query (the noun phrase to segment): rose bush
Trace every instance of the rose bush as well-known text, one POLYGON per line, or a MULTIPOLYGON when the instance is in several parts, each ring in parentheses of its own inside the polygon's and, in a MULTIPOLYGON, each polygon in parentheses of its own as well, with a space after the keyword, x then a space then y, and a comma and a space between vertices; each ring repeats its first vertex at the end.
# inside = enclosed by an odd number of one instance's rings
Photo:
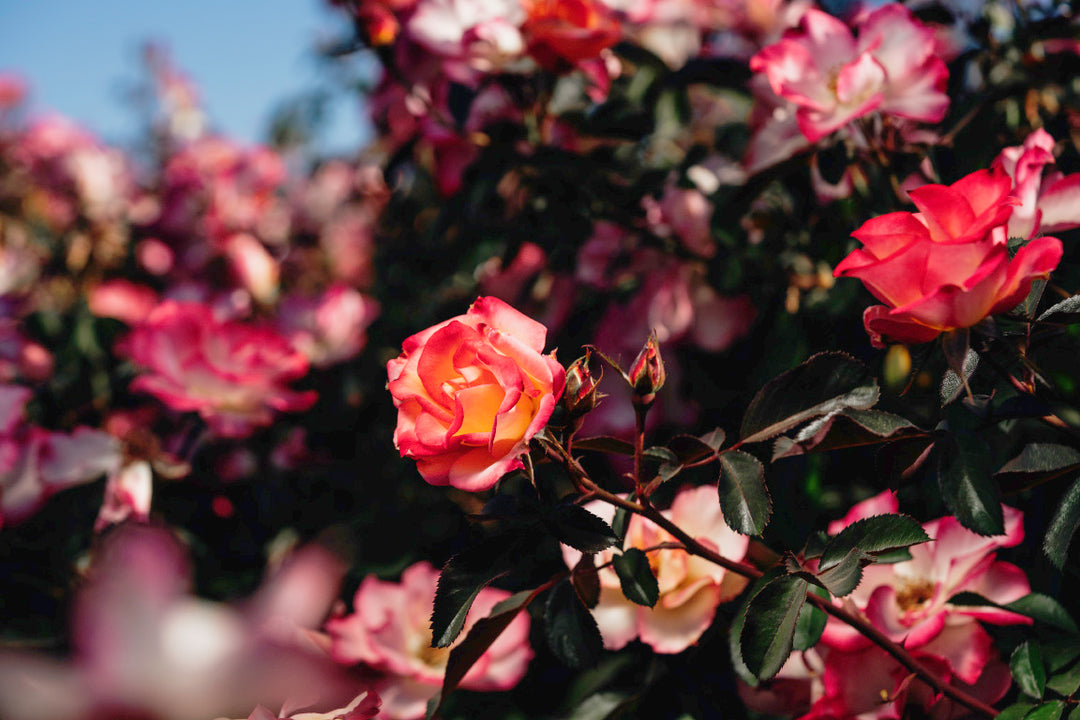
POLYGON ((403 457, 413 457, 424 480, 434 485, 449 485, 474 492, 492 487, 505 473, 523 466, 520 457, 526 450, 528 441, 547 423, 565 386, 565 370, 552 355, 542 355, 546 334, 545 327, 496 298, 479 297, 465 314, 443 322, 405 339, 402 355, 388 362, 388 387, 399 415, 393 441, 403 457))
POLYGON ((928 342, 946 331, 973 326, 987 316, 1011 309, 1026 297, 1035 278, 1045 278, 1058 264, 1064 251, 1060 240, 1050 237, 1035 237, 1010 258, 1006 226, 1018 200, 1010 194, 1013 182, 1005 171, 998 168, 974 172, 949 186, 930 184, 908 191, 919 212, 893 212, 867 221, 853 234, 864 246, 851 252, 835 269, 836 277, 857 277, 883 305, 866 308, 863 322, 874 346, 883 347, 883 338, 909 344, 928 342))

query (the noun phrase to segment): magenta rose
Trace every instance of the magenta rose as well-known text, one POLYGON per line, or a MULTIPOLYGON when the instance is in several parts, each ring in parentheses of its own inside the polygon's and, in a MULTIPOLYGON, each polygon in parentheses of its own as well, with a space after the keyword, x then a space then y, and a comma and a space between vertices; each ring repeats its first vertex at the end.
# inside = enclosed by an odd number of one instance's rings
POLYGON ((835 268, 835 276, 857 277, 884 304, 867 308, 863 321, 874 345, 882 348, 884 339, 909 344, 928 342, 946 331, 973 326, 988 316, 1012 309, 1026 297, 1034 280, 1047 277, 1060 261, 1064 249, 1059 239, 1037 236, 1009 257, 1007 224, 1018 200, 1010 194, 1013 182, 1005 171, 996 168, 974 172, 949 186, 928 184, 908 192, 919 212, 894 212, 869 220, 853 233, 864 247, 853 251, 835 268))

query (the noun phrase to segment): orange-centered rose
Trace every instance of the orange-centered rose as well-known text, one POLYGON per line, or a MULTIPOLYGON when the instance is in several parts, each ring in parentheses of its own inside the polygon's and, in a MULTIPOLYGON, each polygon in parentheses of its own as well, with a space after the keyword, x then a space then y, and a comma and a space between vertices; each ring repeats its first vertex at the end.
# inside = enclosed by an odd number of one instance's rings
POLYGON ((928 184, 908 192, 920 212, 896 212, 871 219, 852 234, 864 245, 850 254, 836 268, 834 275, 856 277, 884 304, 867 308, 863 321, 874 345, 883 346, 882 338, 908 344, 928 342, 944 331, 973 326, 989 315, 1010 310, 1027 297, 1034 279, 1047 277, 1062 259, 1062 243, 1053 237, 1036 237, 1009 257, 1007 223, 1018 200, 1010 194, 1013 182, 1002 169, 979 170, 948 186, 928 184))
POLYGON ((494 297, 479 297, 467 312, 405 339, 402 355, 388 362, 389 390, 398 409, 398 422, 393 441, 403 456, 413 457, 424 480, 434 485, 447 485, 476 492, 492 487, 505 473, 523 466, 520 457, 526 451, 528 441, 545 425, 564 389, 565 371, 552 355, 542 355, 547 328, 494 297))

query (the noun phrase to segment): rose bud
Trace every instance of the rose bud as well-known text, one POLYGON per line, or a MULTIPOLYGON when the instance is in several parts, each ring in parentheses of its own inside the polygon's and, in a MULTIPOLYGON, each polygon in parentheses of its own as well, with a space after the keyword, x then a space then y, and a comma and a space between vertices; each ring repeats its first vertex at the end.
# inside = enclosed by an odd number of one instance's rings
POLYGON ((602 377, 602 371, 598 376, 594 376, 590 370, 591 352, 587 350, 585 355, 573 362, 566 372, 566 382, 564 394, 564 402, 567 410, 571 417, 580 417, 591 411, 596 405, 601 396, 597 389, 602 377))
POLYGON ((655 334, 651 334, 647 340, 644 347, 633 363, 628 373, 628 379, 634 393, 634 404, 648 406, 655 400, 655 394, 664 384, 666 377, 664 366, 659 350, 659 346, 655 334))

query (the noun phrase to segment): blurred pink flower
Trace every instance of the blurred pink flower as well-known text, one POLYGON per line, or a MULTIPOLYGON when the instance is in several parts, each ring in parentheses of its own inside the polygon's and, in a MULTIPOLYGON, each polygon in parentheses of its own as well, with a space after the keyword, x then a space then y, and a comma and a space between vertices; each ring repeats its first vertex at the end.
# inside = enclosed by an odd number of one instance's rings
POLYGON ((867 14, 857 23, 858 38, 845 23, 817 9, 806 10, 798 29, 788 31, 782 39, 758 52, 750 61, 751 69, 766 76, 771 91, 787 105, 772 99, 763 103, 772 110, 760 117, 749 154, 756 169, 768 164, 759 157, 778 153, 757 146, 777 145, 777 138, 785 138, 783 145, 794 143, 793 128, 797 128, 807 143, 814 143, 856 119, 874 112, 934 124, 944 117, 950 100, 944 91, 948 71, 942 59, 937 57, 933 31, 917 20, 904 6, 892 3, 867 14))
MULTIPOLYGON (((677 549, 659 549, 648 552, 651 568, 658 580, 660 596, 656 605, 651 608, 634 603, 623 596, 618 576, 612 567, 599 570, 601 588, 599 604, 591 611, 601 631, 605 648, 619 650, 636 637, 660 653, 679 653, 696 642, 712 622, 717 606, 735 597, 747 583, 745 579, 710 562, 677 549)), ((664 515, 697 540, 731 560, 742 560, 750 541, 727 526, 715 496, 715 487, 702 486, 682 489, 664 515)), ((627 527, 624 548, 647 549, 676 539, 650 521, 633 514, 627 527)), ((614 505, 594 500, 583 507, 610 524, 614 514, 614 505)), ((583 556, 578 550, 562 545, 563 558, 572 569, 583 556)), ((597 565, 610 561, 616 552, 612 548, 596 555, 597 565)))
MULTIPOLYGON (((332 656, 341 663, 362 663, 383 674, 374 685, 383 702, 382 715, 392 720, 411 720, 424 717, 427 702, 441 688, 450 648, 431 648, 430 620, 439 572, 425 561, 406 568, 399 583, 382 581, 372 576, 365 578, 354 597, 354 613, 329 621, 326 627, 332 638, 332 656)), ((520 681, 533 654, 528 644, 529 621, 527 613, 519 613, 506 629, 468 672, 461 684, 461 688, 482 691, 508 690, 520 681)), ((462 637, 477 620, 487 615, 496 604, 509 597, 510 593, 490 587, 480 591, 470 610, 462 637)))
POLYGON ((274 303, 278 296, 280 273, 280 267, 278 262, 258 239, 248 233, 236 233, 224 241, 224 253, 240 286, 247 290, 258 303, 268 305, 274 303))
POLYGON ((159 303, 157 293, 147 286, 134 283, 121 277, 98 284, 89 294, 88 301, 90 312, 99 317, 111 317, 133 326, 143 321, 159 303))
POLYGON ((118 471, 110 473, 106 482, 103 501, 94 528, 97 533, 112 525, 116 525, 129 519, 141 522, 148 521, 152 495, 152 472, 149 462, 139 460, 126 465, 118 471))
POLYGON ((283 587, 299 585, 288 592, 290 603, 256 601, 245 611, 188 596, 190 581, 186 554, 171 532, 142 525, 124 525, 106 537, 88 581, 76 597, 73 625, 74 654, 70 663, 28 653, 0 653, 0 714, 11 720, 95 720, 107 717, 138 717, 153 720, 204 720, 222 715, 237 716, 260 704, 306 707, 317 702, 334 707, 356 696, 359 689, 327 656, 301 649, 284 638, 281 627, 300 628, 321 621, 337 591, 344 569, 325 549, 307 547, 261 588, 258 598, 279 596, 283 587))
POLYGON ((353 358, 363 349, 367 341, 366 330, 379 314, 380 308, 376 301, 345 285, 335 284, 315 298, 295 294, 284 297, 278 307, 277 318, 279 329, 297 351, 303 353, 314 366, 322 368, 353 358))
POLYGON ((1044 171, 1055 164, 1053 138, 1041 127, 1029 135, 1022 145, 1002 149, 994 164, 1004 169, 1013 181, 1012 194, 1020 200, 1020 205, 1014 208, 1007 225, 1009 237, 1028 239, 1038 234, 1055 232, 1080 227, 1080 173, 1065 175, 1056 170, 1044 171))
POLYGON ((152 394, 171 408, 181 412, 197 411, 216 434, 225 437, 246 437, 256 428, 271 424, 275 412, 293 412, 307 410, 316 400, 315 391, 297 392, 288 389, 288 383, 304 376, 308 370, 307 358, 290 347, 286 340, 272 329, 216 319, 210 307, 202 304, 166 301, 153 310, 143 323, 118 344, 118 351, 149 372, 135 379, 130 386, 132 391, 152 394))
POLYGON ((50 431, 24 424, 24 408, 31 395, 24 387, 0 386, 0 525, 19 523, 37 512, 51 496, 67 488, 118 472, 121 466, 120 445, 111 435, 88 427, 78 427, 70 434, 50 431))

